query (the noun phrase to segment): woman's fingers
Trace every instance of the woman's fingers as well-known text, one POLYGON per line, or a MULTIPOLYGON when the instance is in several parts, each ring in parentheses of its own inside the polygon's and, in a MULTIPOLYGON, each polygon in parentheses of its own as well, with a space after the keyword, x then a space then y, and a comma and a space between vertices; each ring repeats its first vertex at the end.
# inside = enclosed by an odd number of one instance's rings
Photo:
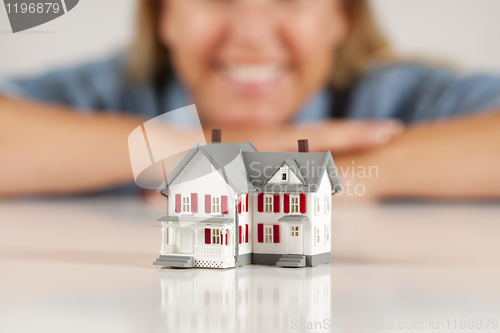
POLYGON ((404 126, 400 121, 396 120, 368 121, 355 121, 349 120, 347 121, 330 121, 317 124, 311 124, 297 127, 297 131, 301 134, 308 135, 310 142, 310 149, 316 151, 330 150, 333 152, 341 153, 361 150, 373 148, 387 143, 393 138, 397 136, 403 132, 404 126))
POLYGON ((223 128, 222 133, 222 140, 225 142, 243 142, 250 141, 261 151, 297 151, 298 147, 297 140, 304 139, 309 139, 309 148, 311 152, 325 151, 330 150, 336 153, 344 153, 372 148, 385 144, 403 131, 404 127, 401 122, 394 120, 368 121, 361 121, 343 120, 341 121, 330 120, 326 121, 299 125, 287 125, 275 127, 252 129, 241 129, 223 128))

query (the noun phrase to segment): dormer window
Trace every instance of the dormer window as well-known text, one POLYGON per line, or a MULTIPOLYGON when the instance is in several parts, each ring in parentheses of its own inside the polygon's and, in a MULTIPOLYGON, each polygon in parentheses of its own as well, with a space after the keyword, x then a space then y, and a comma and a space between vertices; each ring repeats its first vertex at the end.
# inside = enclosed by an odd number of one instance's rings
POLYGON ((283 167, 280 169, 281 175, 281 180, 284 182, 288 182, 289 180, 289 174, 288 169, 287 167, 283 167))

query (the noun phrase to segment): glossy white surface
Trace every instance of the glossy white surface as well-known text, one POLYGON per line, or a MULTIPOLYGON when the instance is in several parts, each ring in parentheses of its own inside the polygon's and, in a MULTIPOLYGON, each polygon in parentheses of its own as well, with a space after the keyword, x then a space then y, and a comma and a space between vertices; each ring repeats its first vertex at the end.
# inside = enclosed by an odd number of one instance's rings
POLYGON ((486 320, 500 320, 500 241, 500 206, 491 204, 389 204, 377 206, 333 206, 332 245, 333 264, 312 268, 292 269, 263 266, 247 266, 237 269, 215 270, 207 269, 159 270, 151 265, 159 253, 160 229, 155 221, 163 212, 156 207, 144 205, 132 199, 95 199, 0 202, 0 332, 231 332, 328 331, 325 323, 332 324, 335 332, 374 332, 397 331, 397 325, 410 325, 403 331, 435 332, 438 319, 440 331, 449 332, 494 332, 492 321, 485 330, 486 320), (474 327, 462 329, 460 320, 474 320, 474 327), (316 330, 306 328, 310 321, 316 330), (481 318, 482 328, 477 327, 481 318))

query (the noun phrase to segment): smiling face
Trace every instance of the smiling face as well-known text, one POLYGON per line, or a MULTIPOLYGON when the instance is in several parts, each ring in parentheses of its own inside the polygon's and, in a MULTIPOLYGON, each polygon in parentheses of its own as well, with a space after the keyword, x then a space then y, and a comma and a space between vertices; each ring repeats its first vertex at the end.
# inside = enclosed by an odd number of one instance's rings
POLYGON ((345 39, 347 26, 341 0, 163 0, 160 24, 160 34, 162 41, 169 50, 173 67, 179 77, 188 89, 196 105, 203 123, 221 126, 270 126, 286 122, 292 117, 309 97, 329 82, 334 63, 336 51, 345 39))

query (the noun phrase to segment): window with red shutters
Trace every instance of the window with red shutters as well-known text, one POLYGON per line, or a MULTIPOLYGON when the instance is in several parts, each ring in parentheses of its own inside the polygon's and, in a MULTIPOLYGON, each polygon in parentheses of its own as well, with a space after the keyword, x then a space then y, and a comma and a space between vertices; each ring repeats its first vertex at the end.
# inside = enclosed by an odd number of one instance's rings
POLYGON ((239 231, 239 244, 242 244, 242 227, 240 224, 239 228, 238 233, 239 231))
POLYGON ((274 213, 279 213, 280 211, 280 194, 274 194, 274 213))
POLYGON ((274 243, 279 243, 280 241, 279 228, 280 230, 279 225, 273 225, 273 239, 274 243))
POLYGON ((263 243, 264 239, 264 229, 263 231, 264 225, 262 224, 258 224, 258 241, 259 243, 263 243))
POLYGON ((246 202, 245 207, 246 212, 248 212, 249 199, 248 196, 249 198, 249 193, 247 193, 245 197, 245 204, 246 202))
POLYGON ((259 193, 258 196, 258 212, 263 212, 264 208, 264 193, 259 193))
POLYGON ((284 205, 284 213, 289 213, 289 205, 290 203, 289 194, 284 194, 283 207, 284 205))
POLYGON ((181 194, 176 194, 175 197, 175 211, 176 213, 180 213, 181 211, 181 194))
POLYGON ((211 229, 209 228, 205 228, 205 244, 211 244, 211 229))
POLYGON ((227 196, 221 196, 221 210, 222 214, 228 214, 228 207, 227 196))
POLYGON ((191 212, 195 213, 196 212, 197 212, 198 203, 197 202, 197 193, 191 193, 191 212))
POLYGON ((303 215, 306 211, 306 195, 303 193, 301 193, 300 196, 300 211, 303 215))
POLYGON ((205 212, 206 214, 210 214, 211 212, 211 195, 205 195, 205 212))
POLYGON ((248 243, 249 239, 249 225, 247 224, 245 224, 245 235, 246 235, 245 239, 245 243, 248 243))

